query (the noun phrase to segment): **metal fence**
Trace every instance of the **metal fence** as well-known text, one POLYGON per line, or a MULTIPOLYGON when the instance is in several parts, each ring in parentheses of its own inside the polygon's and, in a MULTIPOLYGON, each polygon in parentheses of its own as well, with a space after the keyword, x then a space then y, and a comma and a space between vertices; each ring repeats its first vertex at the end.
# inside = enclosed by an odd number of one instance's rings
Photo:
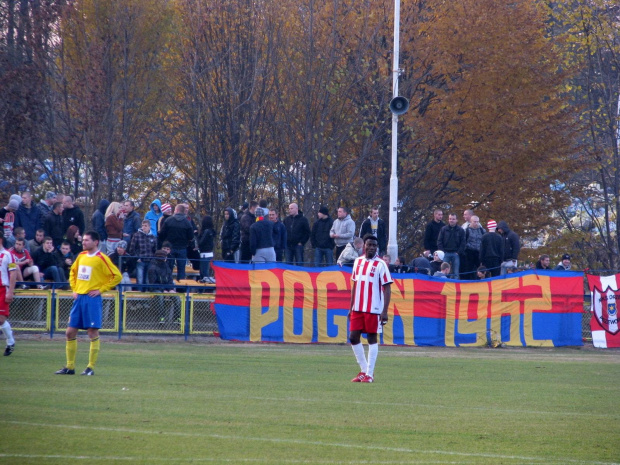
MULTIPOLYGON (((145 285, 145 292, 133 291, 111 291, 103 295, 102 333, 117 333, 119 338, 124 334, 139 334, 184 335, 186 338, 191 335, 217 335, 218 329, 214 306, 215 294, 205 293, 205 289, 188 286, 175 286, 176 290, 184 290, 184 292, 149 292, 145 285)), ((52 290, 16 290, 14 299, 10 306, 12 328, 19 331, 51 333, 52 338, 56 331, 65 331, 73 299, 71 291, 52 290)), ((590 294, 585 294, 584 299, 584 307, 582 315, 582 337, 584 341, 592 341, 590 325, 591 314, 590 307, 590 294)), ((213 287, 206 292, 213 292, 213 287)))
MULTIPOLYGON (((189 336, 194 335, 212 335, 217 333, 217 322, 214 310, 214 293, 205 293, 204 289, 195 289, 190 286, 174 286, 178 289, 169 292, 129 291, 111 291, 103 294, 102 324, 101 333, 117 333, 119 338, 124 334, 172 334, 189 336)), ((14 299, 10 307, 10 319, 13 330, 50 333, 51 338, 57 330, 62 332, 66 329, 73 300, 72 292, 54 289, 48 290, 36 290, 16 290, 14 299)))

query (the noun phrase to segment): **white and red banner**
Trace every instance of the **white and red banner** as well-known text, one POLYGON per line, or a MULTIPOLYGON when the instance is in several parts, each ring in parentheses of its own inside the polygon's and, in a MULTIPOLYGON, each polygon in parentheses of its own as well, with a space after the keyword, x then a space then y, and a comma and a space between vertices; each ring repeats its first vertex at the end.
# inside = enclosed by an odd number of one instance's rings
POLYGON ((594 347, 605 348, 620 347, 620 333, 618 323, 618 306, 620 302, 620 274, 608 276, 588 276, 588 281, 591 294, 591 328, 593 343, 594 347))

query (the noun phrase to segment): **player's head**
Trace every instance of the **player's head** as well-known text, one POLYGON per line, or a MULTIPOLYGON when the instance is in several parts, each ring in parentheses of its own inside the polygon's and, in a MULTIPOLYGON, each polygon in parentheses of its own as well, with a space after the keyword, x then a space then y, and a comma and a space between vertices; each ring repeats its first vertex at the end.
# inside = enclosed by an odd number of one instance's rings
POLYGON ((82 248, 86 251, 91 252, 97 249, 99 245, 100 239, 98 232, 94 231, 88 231, 84 233, 82 240, 82 248))
POLYGON ((371 234, 366 234, 363 239, 364 243, 364 250, 366 258, 369 259, 373 258, 376 255, 378 247, 378 241, 377 237, 371 234))

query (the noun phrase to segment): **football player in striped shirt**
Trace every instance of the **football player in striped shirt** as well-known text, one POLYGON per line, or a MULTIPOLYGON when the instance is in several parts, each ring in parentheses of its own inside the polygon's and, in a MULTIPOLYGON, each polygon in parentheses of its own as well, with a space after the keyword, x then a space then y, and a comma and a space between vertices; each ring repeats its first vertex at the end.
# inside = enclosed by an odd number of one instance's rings
POLYGON ((388 266, 377 254, 378 250, 378 241, 376 237, 367 233, 364 237, 364 254, 355 260, 351 278, 353 282, 349 315, 350 323, 349 339, 354 353, 361 370, 357 376, 350 381, 369 383, 374 382, 374 369, 378 353, 378 339, 377 335, 388 320, 388 310, 391 294, 391 286, 392 280, 388 266), (361 339, 361 333, 366 333, 368 342, 368 358, 366 358, 361 339))
POLYGON ((120 283, 122 276, 118 269, 105 254, 99 251, 99 234, 94 231, 89 231, 83 234, 82 245, 84 251, 77 256, 70 270, 69 282, 73 291, 74 302, 70 314, 69 323, 66 332, 66 347, 67 365, 54 373, 61 375, 75 375, 75 363, 77 351, 77 334, 79 329, 86 329, 90 340, 89 362, 86 368, 81 374, 90 376, 94 375, 94 368, 98 357, 100 346, 99 333, 102 323, 102 293, 113 288, 120 283))
POLYGON ((13 259, 12 254, 4 246, 6 240, 2 234, 0 234, 0 325, 0 329, 5 336, 7 341, 7 345, 3 356, 10 356, 14 350, 15 343, 12 330, 8 320, 9 314, 9 305, 13 299, 17 273, 16 272, 17 266, 13 259))

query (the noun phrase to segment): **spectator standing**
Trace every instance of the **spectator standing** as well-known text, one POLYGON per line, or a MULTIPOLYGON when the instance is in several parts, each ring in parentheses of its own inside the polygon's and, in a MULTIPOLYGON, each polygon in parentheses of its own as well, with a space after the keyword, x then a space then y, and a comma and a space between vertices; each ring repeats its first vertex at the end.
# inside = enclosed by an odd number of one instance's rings
POLYGON ((256 221, 256 217, 255 213, 259 203, 255 201, 251 201, 248 208, 241 217, 240 222, 240 238, 241 242, 240 249, 240 263, 248 263, 252 260, 252 255, 250 247, 250 228, 256 221))
POLYGON ((16 212, 19 207, 21 199, 19 196, 14 196, 20 199, 19 201, 11 195, 11 198, 5 207, 0 210, 0 222, 2 225, 2 230, 5 240, 5 246, 7 249, 13 246, 14 242, 14 238, 13 231, 15 226, 16 216, 16 212))
POLYGON ((37 205, 40 211, 40 220, 39 227, 42 226, 45 219, 48 215, 52 213, 54 203, 56 203, 57 197, 54 192, 48 191, 45 195, 40 201, 37 205))
POLYGON ((107 235, 106 248, 106 253, 109 255, 113 253, 116 249, 118 242, 122 240, 123 223, 124 223, 120 216, 122 208, 121 204, 117 202, 111 202, 106 210, 105 217, 105 227, 107 235))
POLYGON ((52 238, 47 235, 44 239, 42 247, 34 253, 32 257, 44 279, 53 281, 54 282, 66 282, 66 276, 64 272, 60 257, 56 252, 52 238))
POLYGON ((174 214, 166 220, 160 233, 161 240, 170 242, 171 246, 171 251, 170 258, 176 263, 177 271, 177 279, 181 280, 186 278, 187 246, 194 237, 194 232, 191 224, 186 215, 187 213, 185 205, 179 203, 175 208, 174 214))
POLYGON ((464 253, 465 247, 465 231, 458 224, 456 214, 451 213, 449 216, 448 224, 441 229, 437 242, 437 246, 444 252, 444 262, 449 263, 452 274, 451 276, 455 279, 459 279, 460 267, 460 256, 464 253))
POLYGON ((130 243, 133 235, 141 229, 141 218, 137 211, 135 211, 135 204, 132 200, 128 200, 123 203, 121 218, 123 218, 123 231, 122 236, 124 240, 130 243))
POLYGON ((556 266, 555 270, 560 271, 570 271, 572 265, 571 264, 571 256, 568 254, 564 254, 560 263, 556 266))
POLYGON ((379 255, 382 256, 387 250, 387 244, 388 240, 387 233, 387 228, 385 222, 379 216, 379 208, 372 208, 369 217, 362 222, 359 237, 362 238, 367 234, 371 234, 378 238, 379 250, 379 255))
POLYGON ((550 256, 546 254, 542 254, 544 255, 541 255, 538 261, 536 262, 535 269, 542 270, 550 270, 550 256))
POLYGON ((161 231, 164 223, 167 219, 171 217, 173 212, 170 203, 164 203, 161 208, 162 216, 158 219, 157 226, 157 233, 158 247, 161 248, 161 244, 163 244, 163 242, 160 238, 161 231))
POLYGON ((260 219, 250 226, 250 247, 253 263, 261 263, 276 262, 276 257, 273 245, 273 231, 274 223, 270 221, 267 213, 260 206, 256 210, 256 216, 260 219))
POLYGON ((283 262, 284 253, 287 247, 287 233, 286 228, 282 222, 280 221, 278 212, 274 209, 269 209, 269 219, 274 223, 273 228, 273 237, 274 249, 276 256, 276 262, 283 262))
POLYGON ((28 245, 27 250, 29 250, 30 254, 34 254, 37 250, 41 248, 43 244, 43 240, 45 236, 45 231, 41 228, 36 230, 35 234, 35 238, 29 241, 28 240, 28 245))
POLYGON ((462 228, 465 230, 469 228, 470 227, 471 219, 472 218, 474 214, 473 210, 469 209, 466 209, 463 214, 464 223, 462 224, 462 228))
POLYGON ((74 225, 78 227, 79 233, 81 236, 85 230, 85 220, 84 215, 82 211, 78 206, 74 204, 74 198, 70 195, 66 195, 63 199, 63 209, 62 213, 63 217, 63 230, 67 231, 70 226, 74 225))
POLYGON ((102 199, 99 203, 98 207, 95 211, 91 217, 91 222, 92 230, 96 231, 99 235, 100 239, 99 245, 100 249, 105 253, 106 249, 107 233, 105 226, 105 215, 106 211, 110 204, 110 202, 106 199, 102 199))
POLYGON ((16 226, 24 227, 26 240, 34 239, 36 230, 41 225, 41 213, 37 206, 33 205, 31 193, 27 191, 21 194, 21 203, 18 208, 16 214, 15 222, 16 226))
POLYGON ((333 220, 329 215, 329 209, 325 206, 321 206, 317 215, 318 219, 313 224, 310 238, 312 247, 315 249, 314 256, 314 267, 320 267, 325 261, 325 266, 329 266, 333 264, 335 242, 329 234, 333 225, 333 220))
POLYGON ((500 268, 504 253, 502 236, 496 232, 497 224, 494 220, 488 220, 487 227, 488 232, 484 234, 481 240, 480 259, 481 264, 485 267, 492 277, 500 276, 500 268))
POLYGON ((201 225, 201 230, 198 242, 200 257, 200 277, 202 282, 209 283, 214 283, 213 279, 210 275, 210 265, 214 255, 214 245, 216 233, 212 216, 204 216, 201 225))
POLYGON ((239 249, 240 243, 240 227, 239 222, 237 219, 235 210, 230 207, 227 207, 224 212, 224 222, 221 229, 220 235, 222 254, 222 259, 227 262, 235 262, 235 252, 239 249))
POLYGON ((299 209, 297 202, 289 204, 289 215, 285 218, 284 223, 287 233, 287 250, 286 248, 287 263, 300 266, 304 266, 304 248, 310 237, 310 228, 308 220, 299 209))
POLYGON ((162 209, 162 205, 160 199, 155 199, 151 204, 149 210, 145 215, 145 219, 150 221, 150 231, 153 236, 157 239, 158 231, 158 223, 159 219, 163 216, 162 209))
POLYGON ((330 231, 330 237, 335 241, 335 252, 336 256, 338 258, 348 243, 352 241, 355 234, 355 224, 350 215, 347 207, 340 206, 337 213, 337 218, 334 222, 330 231))
POLYGON ((46 217, 43 228, 46 235, 52 238, 54 247, 59 247, 64 238, 64 235, 67 229, 64 227, 63 210, 64 208, 62 203, 56 202, 53 207, 52 213, 46 217))
POLYGON ((142 221, 141 230, 134 234, 128 250, 129 254, 136 258, 136 279, 138 284, 149 284, 147 274, 147 268, 157 249, 157 239, 151 233, 151 222, 146 219, 142 221))
POLYGON ((424 241, 424 245, 425 251, 432 255, 434 251, 439 249, 437 242, 441 230, 446 224, 442 221, 443 217, 443 211, 440 209, 435 209, 433 213, 433 220, 428 223, 425 229, 424 241))
POLYGON ((465 229, 465 250, 463 254, 460 273, 461 279, 473 280, 476 279, 476 271, 480 264, 480 249, 482 237, 486 232, 480 224, 479 217, 473 214, 470 218, 470 226, 465 229))
POLYGON ((503 255, 503 261, 501 265, 501 274, 505 276, 508 268, 516 268, 518 263, 518 257, 520 250, 520 240, 517 234, 509 228, 508 224, 504 221, 499 221, 497 228, 497 232, 502 236, 504 244, 503 255))

